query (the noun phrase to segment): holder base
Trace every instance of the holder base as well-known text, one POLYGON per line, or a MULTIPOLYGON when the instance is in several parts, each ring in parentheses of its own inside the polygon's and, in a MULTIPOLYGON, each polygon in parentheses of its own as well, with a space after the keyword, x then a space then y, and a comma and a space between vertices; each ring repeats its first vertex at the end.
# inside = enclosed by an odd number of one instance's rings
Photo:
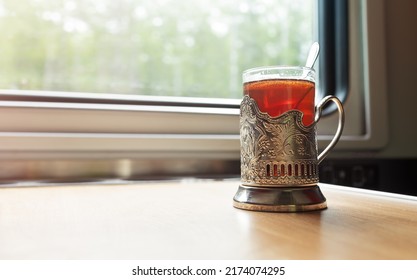
POLYGON ((298 212, 320 210, 327 208, 326 198, 324 196, 317 185, 304 187, 253 187, 240 185, 237 192, 234 197, 233 202, 233 206, 240 209, 255 211, 274 212, 298 212))

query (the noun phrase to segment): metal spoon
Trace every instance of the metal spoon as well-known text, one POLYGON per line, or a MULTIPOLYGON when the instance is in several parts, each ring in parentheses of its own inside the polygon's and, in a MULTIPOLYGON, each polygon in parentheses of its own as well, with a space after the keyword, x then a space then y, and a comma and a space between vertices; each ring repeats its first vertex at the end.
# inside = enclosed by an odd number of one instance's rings
POLYGON ((306 62, 305 67, 312 68, 313 68, 314 65, 317 59, 319 52, 319 44, 318 42, 314 42, 311 47, 309 51, 309 53, 306 62))

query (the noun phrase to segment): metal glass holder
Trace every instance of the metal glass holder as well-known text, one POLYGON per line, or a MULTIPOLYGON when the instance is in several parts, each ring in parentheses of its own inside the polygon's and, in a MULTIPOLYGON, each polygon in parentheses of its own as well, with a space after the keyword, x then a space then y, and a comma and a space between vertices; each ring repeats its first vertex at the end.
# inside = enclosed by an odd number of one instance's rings
POLYGON ((241 146, 241 183, 233 200, 233 206, 241 209, 257 211, 292 212, 320 210, 327 208, 326 200, 318 185, 318 165, 335 145, 341 136, 344 123, 344 113, 342 105, 335 96, 326 96, 316 107, 315 123, 305 127, 302 122, 302 112, 295 110, 291 110, 277 117, 272 117, 265 113, 260 111, 255 100, 246 95, 241 104, 240 128, 241 146), (316 124, 320 118, 323 106, 330 101, 335 103, 339 112, 339 122, 337 132, 328 146, 318 156, 316 134, 316 124))

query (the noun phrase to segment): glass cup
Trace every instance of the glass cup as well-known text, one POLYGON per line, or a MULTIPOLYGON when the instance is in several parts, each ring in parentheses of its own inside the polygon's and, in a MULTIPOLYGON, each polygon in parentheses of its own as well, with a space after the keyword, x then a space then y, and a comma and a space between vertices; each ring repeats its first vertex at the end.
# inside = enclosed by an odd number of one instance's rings
POLYGON ((315 106, 315 73, 314 69, 304 67, 276 66, 250 69, 243 73, 243 89, 244 95, 241 105, 240 127, 241 147, 241 184, 234 200, 234 207, 251 210, 272 211, 301 211, 314 210, 326 208, 326 201, 319 188, 318 165, 339 140, 343 129, 344 119, 344 113, 342 103, 334 96, 326 96, 315 106), (339 116, 338 130, 329 145, 318 155, 316 132, 316 124, 320 118, 323 106, 332 100, 338 108, 339 116))

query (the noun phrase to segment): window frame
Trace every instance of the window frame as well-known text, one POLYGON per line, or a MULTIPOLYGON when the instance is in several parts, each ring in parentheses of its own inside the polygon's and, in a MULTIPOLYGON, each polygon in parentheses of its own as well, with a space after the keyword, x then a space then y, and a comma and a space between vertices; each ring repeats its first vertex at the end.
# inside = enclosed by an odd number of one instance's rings
MULTIPOLYGON (((332 1, 318 0, 318 16, 319 20, 318 25, 319 30, 318 35, 321 52, 318 59, 320 67, 319 70, 319 94, 322 98, 327 95, 334 95, 340 99, 344 104, 349 93, 349 14, 349 8, 347 0, 332 1)), ((332 106, 325 107, 323 111, 323 115, 328 115, 337 111, 336 105, 332 104, 332 106)))
MULTIPOLYGON (((71 97, 65 93, 29 91, 0 90, 0 165, 6 165, 9 160, 62 160, 75 159, 80 161, 93 158, 115 160, 121 159, 144 160, 152 158, 167 159, 183 158, 204 160, 211 159, 240 161, 239 128, 239 100, 192 98, 129 96, 105 94, 71 93, 71 97), (62 114, 67 121, 51 126, 50 120, 62 114), (90 126, 90 130, 77 128, 77 126, 90 126)), ((354 114, 358 103, 362 103, 363 119, 354 120, 356 126, 362 126, 361 130, 350 132, 348 127, 332 154, 354 151, 377 150, 383 148, 388 141, 387 114, 385 45, 384 24, 384 4, 377 0, 358 0, 349 2, 349 10, 354 11, 349 16, 350 39, 349 44, 349 98, 344 99, 349 123, 349 114, 354 114), (356 102, 352 101, 355 94, 359 96, 356 102)), ((324 128, 318 137, 319 148, 323 148, 331 140, 337 116, 331 114, 322 119, 319 125, 324 128)))

